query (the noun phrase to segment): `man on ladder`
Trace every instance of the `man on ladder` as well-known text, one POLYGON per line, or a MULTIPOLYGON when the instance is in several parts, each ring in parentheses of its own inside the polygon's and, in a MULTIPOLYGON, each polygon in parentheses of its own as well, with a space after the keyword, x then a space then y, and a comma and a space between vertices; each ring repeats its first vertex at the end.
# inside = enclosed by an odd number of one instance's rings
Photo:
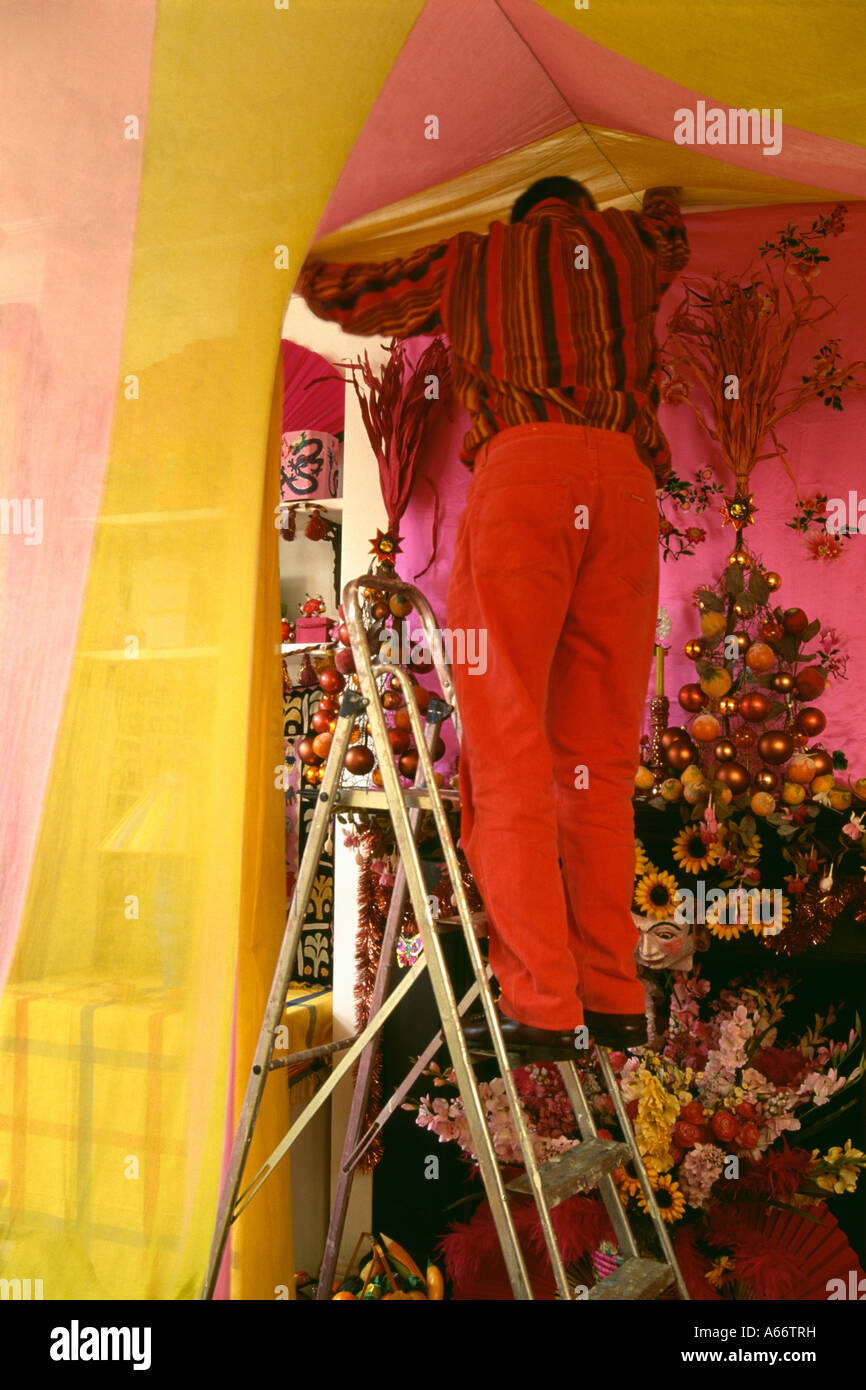
MULTIPOLYGON (((634 962, 636 934, 630 913, 634 860, 633 781, 657 615, 658 559, 655 487, 670 469, 670 453, 657 421, 659 365, 654 326, 659 301, 689 257, 677 188, 650 189, 640 213, 598 209, 589 193, 573 179, 554 177, 537 181, 515 202, 509 225, 495 221, 486 235, 464 232, 398 260, 349 265, 306 262, 298 287, 311 311, 355 334, 405 337, 445 330, 452 349, 456 390, 473 418, 459 457, 474 472, 458 528, 447 602, 448 629, 487 628, 488 663, 483 675, 458 663, 452 672, 463 724, 460 766, 463 847, 488 913, 491 965, 500 986, 499 1015, 506 1046, 536 1058, 574 1059, 574 1030, 585 1023, 594 1042, 619 1049, 647 1041, 643 993, 634 962)), ((483 1014, 465 1024, 466 1041, 484 1046, 490 1035, 483 1014)))

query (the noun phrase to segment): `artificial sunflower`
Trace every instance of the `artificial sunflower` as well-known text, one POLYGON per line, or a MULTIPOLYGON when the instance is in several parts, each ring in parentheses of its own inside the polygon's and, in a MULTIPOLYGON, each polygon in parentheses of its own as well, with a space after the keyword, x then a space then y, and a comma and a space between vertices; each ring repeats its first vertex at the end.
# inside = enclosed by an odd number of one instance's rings
POLYGON ((682 869, 693 874, 704 871, 717 862, 721 852, 719 844, 715 840, 706 845, 700 832, 695 826, 686 826, 675 838, 673 845, 673 856, 682 869))
POLYGON ((643 877, 650 867, 650 862, 641 841, 638 839, 635 840, 635 871, 634 876, 637 880, 643 877))
POLYGON ((734 1261, 732 1257, 727 1255, 721 1255, 706 1272, 704 1277, 713 1287, 717 1287, 734 1276, 734 1261))
POLYGON ((738 920, 721 921, 719 908, 714 905, 706 910, 705 921, 706 927, 711 934, 719 939, 725 940, 738 939, 741 933, 746 930, 746 922, 738 920))
MULTIPOLYGON (((657 1176, 650 1171, 651 1180, 662 1220, 670 1224, 674 1223, 683 1216, 686 1206, 685 1196, 677 1183, 666 1173, 657 1176)), ((647 1202, 642 1190, 637 1200, 642 1210, 647 1211, 647 1202)))
MULTIPOLYGON (((762 936, 767 927, 766 935, 778 935, 775 923, 767 923, 762 920, 760 910, 756 910, 753 900, 749 898, 745 924, 750 928, 755 936, 762 936)), ((791 917, 791 908, 788 900, 783 894, 780 930, 784 930, 789 924, 791 917)))
POLYGON ((667 872, 654 870, 643 875, 636 885, 634 901, 637 909, 645 914, 662 920, 671 916, 677 905, 679 886, 673 875, 667 872))
POLYGON ((629 1175, 625 1175, 618 1184, 619 1193, 623 1201, 627 1202, 630 1198, 639 1196, 642 1191, 641 1185, 638 1179, 629 1175))

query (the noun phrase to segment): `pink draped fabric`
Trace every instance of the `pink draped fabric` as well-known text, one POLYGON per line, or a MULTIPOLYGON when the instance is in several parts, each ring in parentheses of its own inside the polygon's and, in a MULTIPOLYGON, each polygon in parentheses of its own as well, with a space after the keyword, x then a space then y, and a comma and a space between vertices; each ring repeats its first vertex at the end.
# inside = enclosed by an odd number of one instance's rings
POLYGON ((5 169, 0 202, 0 496, 27 504, 42 526, 4 538, 0 567, 0 670, 6 674, 0 730, 0 762, 6 794, 0 828, 0 985, 12 955, 69 673, 108 450, 115 393, 120 357, 144 141, 123 139, 123 113, 134 112, 146 121, 156 0, 141 0, 121 8, 109 0, 70 9, 42 0, 23 6, 4 6, 2 79, 0 83, 0 159, 5 169), (82 102, 82 91, 100 95, 82 102), (17 151, 30 151, 24 166, 17 151))
POLYGON ((283 339, 282 347, 284 391, 283 400, 283 432, 307 430, 336 435, 344 429, 345 382, 330 363, 317 354, 290 341, 283 339))

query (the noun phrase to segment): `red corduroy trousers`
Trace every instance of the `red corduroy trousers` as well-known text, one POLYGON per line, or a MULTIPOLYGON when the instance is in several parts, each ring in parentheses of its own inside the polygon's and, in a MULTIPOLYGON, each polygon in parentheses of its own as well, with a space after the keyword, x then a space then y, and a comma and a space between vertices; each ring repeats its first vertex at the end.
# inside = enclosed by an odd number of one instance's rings
POLYGON ((655 482, 629 437, 617 432, 539 422, 505 429, 481 448, 458 527, 446 605, 453 674, 463 729, 460 764, 461 842, 486 907, 490 931, 490 962, 500 986, 502 1011, 525 1024, 547 1029, 571 1029, 583 1022, 583 1010, 643 1014, 644 994, 632 956, 638 935, 630 914, 635 856, 632 796, 657 617, 658 555, 655 482))

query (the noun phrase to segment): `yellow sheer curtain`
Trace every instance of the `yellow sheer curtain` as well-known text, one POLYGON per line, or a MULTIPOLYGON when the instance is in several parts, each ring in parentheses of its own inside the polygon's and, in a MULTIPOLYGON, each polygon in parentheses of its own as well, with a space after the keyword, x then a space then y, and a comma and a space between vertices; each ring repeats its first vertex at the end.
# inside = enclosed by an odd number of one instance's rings
MULTIPOLYGON (((274 368, 283 311, 315 224, 362 122, 422 4, 363 1, 340 7, 292 0, 290 8, 243 0, 208 5, 162 0, 158 7, 148 111, 139 113, 145 145, 141 190, 111 445, 75 651, 9 982, 0 1003, 0 1275, 43 1280, 44 1298, 196 1298, 210 1245, 222 1153, 235 970, 240 946, 238 1080, 244 1079, 285 914, 281 797, 273 772, 280 759, 276 543, 271 521, 277 475, 265 465, 274 368), (328 90, 313 106, 296 88, 299 71, 328 90)), ((275 1286, 291 1282, 286 1169, 245 1214, 236 1287, 242 1297, 275 1297, 275 1286)), ((282 1130, 286 1101, 275 1080, 275 1100, 263 1115, 260 1145, 282 1130)), ((63 515, 62 448, 58 445, 55 505, 63 515)))

